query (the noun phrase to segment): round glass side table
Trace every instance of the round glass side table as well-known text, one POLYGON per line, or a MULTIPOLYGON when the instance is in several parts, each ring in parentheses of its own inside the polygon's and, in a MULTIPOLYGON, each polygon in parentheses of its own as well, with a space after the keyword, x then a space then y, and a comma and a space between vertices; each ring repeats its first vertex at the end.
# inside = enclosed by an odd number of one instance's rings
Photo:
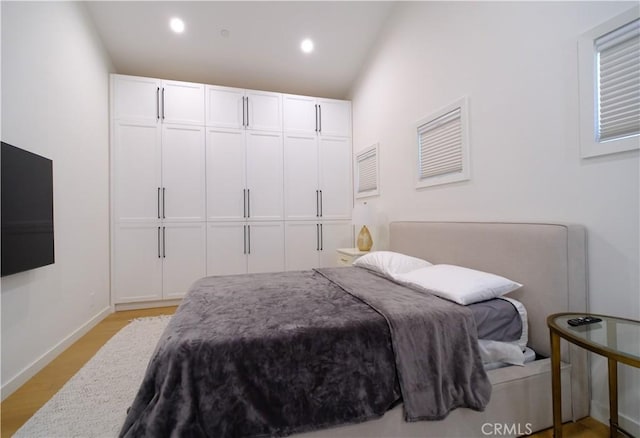
POLYGON ((630 437, 631 435, 618 426, 618 417, 617 367, 620 362, 640 369, 640 321, 604 315, 579 313, 559 313, 550 315, 547 319, 547 324, 550 332, 551 350, 554 436, 558 438, 562 437, 561 391, 560 372, 560 338, 600 355, 608 358, 610 421, 610 437, 616 436, 619 431, 630 437), (602 319, 599 322, 575 326, 569 325, 569 320, 587 316, 602 319))

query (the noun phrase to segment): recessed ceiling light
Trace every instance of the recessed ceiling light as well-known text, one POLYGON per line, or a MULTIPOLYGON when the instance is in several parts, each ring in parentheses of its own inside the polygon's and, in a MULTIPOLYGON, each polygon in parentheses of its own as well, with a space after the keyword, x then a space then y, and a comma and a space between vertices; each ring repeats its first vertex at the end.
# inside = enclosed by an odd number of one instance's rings
POLYGON ((223 29, 220 31, 220 35, 224 38, 228 38, 230 35, 230 31, 227 29, 223 29))
POLYGON ((306 39, 302 41, 300 46, 302 51, 305 53, 310 53, 313 51, 314 47, 313 41, 310 39, 306 39))
POLYGON ((185 25, 183 21, 179 18, 172 18, 170 21, 170 28, 176 33, 182 33, 185 29, 185 25))

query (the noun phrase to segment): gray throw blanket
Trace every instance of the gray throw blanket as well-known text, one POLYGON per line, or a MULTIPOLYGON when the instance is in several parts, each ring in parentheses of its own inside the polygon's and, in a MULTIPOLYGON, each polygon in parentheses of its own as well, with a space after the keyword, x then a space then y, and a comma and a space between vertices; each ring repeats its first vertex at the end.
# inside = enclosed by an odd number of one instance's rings
POLYGON ((317 270, 349 293, 361 299, 381 313, 389 324, 404 404, 406 421, 444 419, 452 409, 466 407, 480 411, 484 410, 490 399, 491 386, 482 363, 478 347, 475 323, 471 311, 465 307, 441 299, 433 295, 421 293, 379 277, 362 269, 329 268, 317 270))
POLYGON ((475 326, 468 310, 437 298, 417 293, 359 268, 339 268, 322 270, 203 278, 192 287, 161 337, 121 431, 120 436, 188 436, 193 437, 254 436, 281 436, 380 417, 401 398, 401 385, 407 420, 443 418, 451 410, 462 405, 481 411, 489 400, 490 386, 480 362, 475 337, 475 326))

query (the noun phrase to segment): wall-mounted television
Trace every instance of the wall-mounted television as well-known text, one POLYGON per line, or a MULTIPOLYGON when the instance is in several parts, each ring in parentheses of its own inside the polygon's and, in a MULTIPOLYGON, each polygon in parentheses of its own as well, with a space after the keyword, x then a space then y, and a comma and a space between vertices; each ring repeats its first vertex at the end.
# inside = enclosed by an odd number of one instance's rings
POLYGON ((54 263, 53 183, 53 164, 51 160, 8 144, 1 141, 0 159, 1 181, 1 277, 47 265, 54 263))

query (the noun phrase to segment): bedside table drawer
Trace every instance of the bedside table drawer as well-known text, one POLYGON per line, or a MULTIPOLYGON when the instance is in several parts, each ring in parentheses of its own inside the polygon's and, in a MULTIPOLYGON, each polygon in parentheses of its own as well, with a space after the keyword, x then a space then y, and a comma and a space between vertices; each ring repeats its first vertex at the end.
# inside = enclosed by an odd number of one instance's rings
POLYGON ((339 248, 335 251, 337 251, 337 266, 351 266, 355 260, 364 255, 368 253, 367 251, 361 251, 356 248, 339 248))
POLYGON ((337 264, 340 266, 351 266, 353 262, 354 261, 359 257, 357 256, 351 256, 343 254, 338 254, 337 260, 337 264))

